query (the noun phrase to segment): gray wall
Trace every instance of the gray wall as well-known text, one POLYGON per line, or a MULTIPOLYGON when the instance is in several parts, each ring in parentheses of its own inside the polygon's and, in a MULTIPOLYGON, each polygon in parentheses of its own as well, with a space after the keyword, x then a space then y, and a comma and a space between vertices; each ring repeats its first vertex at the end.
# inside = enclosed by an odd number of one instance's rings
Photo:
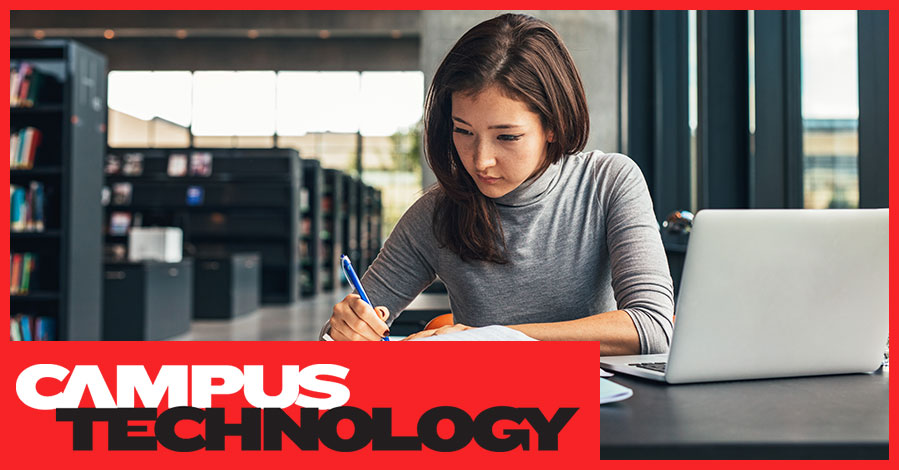
MULTIPOLYGON (((618 13, 613 11, 521 11, 549 22, 561 35, 577 64, 584 84, 590 112, 591 130, 586 150, 599 149, 610 152, 616 150, 619 125, 618 112, 618 13)), ((423 11, 421 19, 421 69, 424 73, 426 89, 430 84, 430 80, 446 53, 464 32, 480 22, 506 12, 506 11, 423 11)), ((435 176, 423 161, 423 182, 426 187, 436 182, 435 176)))

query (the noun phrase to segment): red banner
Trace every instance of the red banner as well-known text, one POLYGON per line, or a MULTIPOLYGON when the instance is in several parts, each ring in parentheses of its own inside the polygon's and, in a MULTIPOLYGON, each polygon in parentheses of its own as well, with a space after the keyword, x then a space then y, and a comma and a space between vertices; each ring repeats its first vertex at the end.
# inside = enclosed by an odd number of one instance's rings
POLYGON ((7 457, 19 464, 154 467, 168 463, 179 465, 225 464, 229 466, 289 462, 295 465, 371 465, 377 458, 381 465, 449 467, 476 463, 480 469, 494 463, 546 466, 585 463, 599 458, 599 344, 594 342, 384 343, 253 342, 45 343, 10 344, 7 364, 10 375, 6 417, 9 431, 4 448, 15 449, 7 457))

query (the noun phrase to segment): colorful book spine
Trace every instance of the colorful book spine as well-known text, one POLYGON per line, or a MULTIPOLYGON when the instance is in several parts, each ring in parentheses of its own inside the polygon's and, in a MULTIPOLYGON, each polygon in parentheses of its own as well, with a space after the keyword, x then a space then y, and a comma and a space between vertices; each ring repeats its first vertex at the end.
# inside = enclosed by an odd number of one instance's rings
POLYGON ((33 341, 32 326, 32 317, 29 315, 21 315, 19 321, 21 331, 22 341, 33 341))
POLYGON ((10 341, 20 341, 22 340, 20 327, 19 322, 19 317, 14 317, 10 319, 10 341))
POLYGON ((28 293, 30 289, 35 288, 32 278, 36 271, 37 254, 32 253, 11 253, 10 284, 10 295, 24 295, 28 293))
POLYGON ((27 189, 21 186, 15 185, 10 185, 10 227, 13 232, 38 231, 43 231, 45 228, 45 192, 43 182, 31 181, 27 189))
POLYGON ((28 169, 33 168, 35 161, 35 157, 43 135, 39 129, 32 127, 27 127, 10 134, 10 169, 28 169))
POLYGON ((20 313, 10 318, 10 341, 52 341, 57 339, 56 330, 56 322, 55 318, 46 316, 39 316, 20 313))
POLYGON ((10 292, 13 296, 19 294, 19 287, 21 282, 22 262, 22 254, 17 253, 12 254, 11 267, 10 288, 10 292))

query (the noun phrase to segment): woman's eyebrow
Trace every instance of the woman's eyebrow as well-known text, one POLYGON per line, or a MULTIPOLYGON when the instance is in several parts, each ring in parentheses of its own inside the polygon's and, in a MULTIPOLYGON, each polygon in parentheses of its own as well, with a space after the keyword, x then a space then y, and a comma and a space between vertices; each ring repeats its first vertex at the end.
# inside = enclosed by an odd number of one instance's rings
MULTIPOLYGON (((523 127, 522 125, 516 124, 500 124, 496 125, 492 125, 487 128, 489 129, 506 129, 523 127)), ((466 125, 473 127, 473 126, 459 117, 453 116, 452 119, 466 125)))

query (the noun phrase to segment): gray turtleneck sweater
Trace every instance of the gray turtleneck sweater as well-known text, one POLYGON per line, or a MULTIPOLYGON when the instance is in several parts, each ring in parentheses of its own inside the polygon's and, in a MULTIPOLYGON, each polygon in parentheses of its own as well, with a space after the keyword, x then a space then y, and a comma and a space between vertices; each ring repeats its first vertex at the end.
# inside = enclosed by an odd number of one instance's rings
POLYGON ((391 313, 388 326, 418 294, 438 276, 446 285, 455 322, 471 326, 502 325, 573 320, 608 311, 623 310, 633 318, 643 354, 667 352, 672 330, 673 286, 646 182, 636 164, 625 155, 594 152, 568 156, 552 166, 542 175, 495 200, 505 234, 508 264, 500 265, 487 262, 463 262, 456 254, 438 246, 431 227, 436 194, 428 191, 402 217, 361 281, 373 304, 386 306, 391 313))

